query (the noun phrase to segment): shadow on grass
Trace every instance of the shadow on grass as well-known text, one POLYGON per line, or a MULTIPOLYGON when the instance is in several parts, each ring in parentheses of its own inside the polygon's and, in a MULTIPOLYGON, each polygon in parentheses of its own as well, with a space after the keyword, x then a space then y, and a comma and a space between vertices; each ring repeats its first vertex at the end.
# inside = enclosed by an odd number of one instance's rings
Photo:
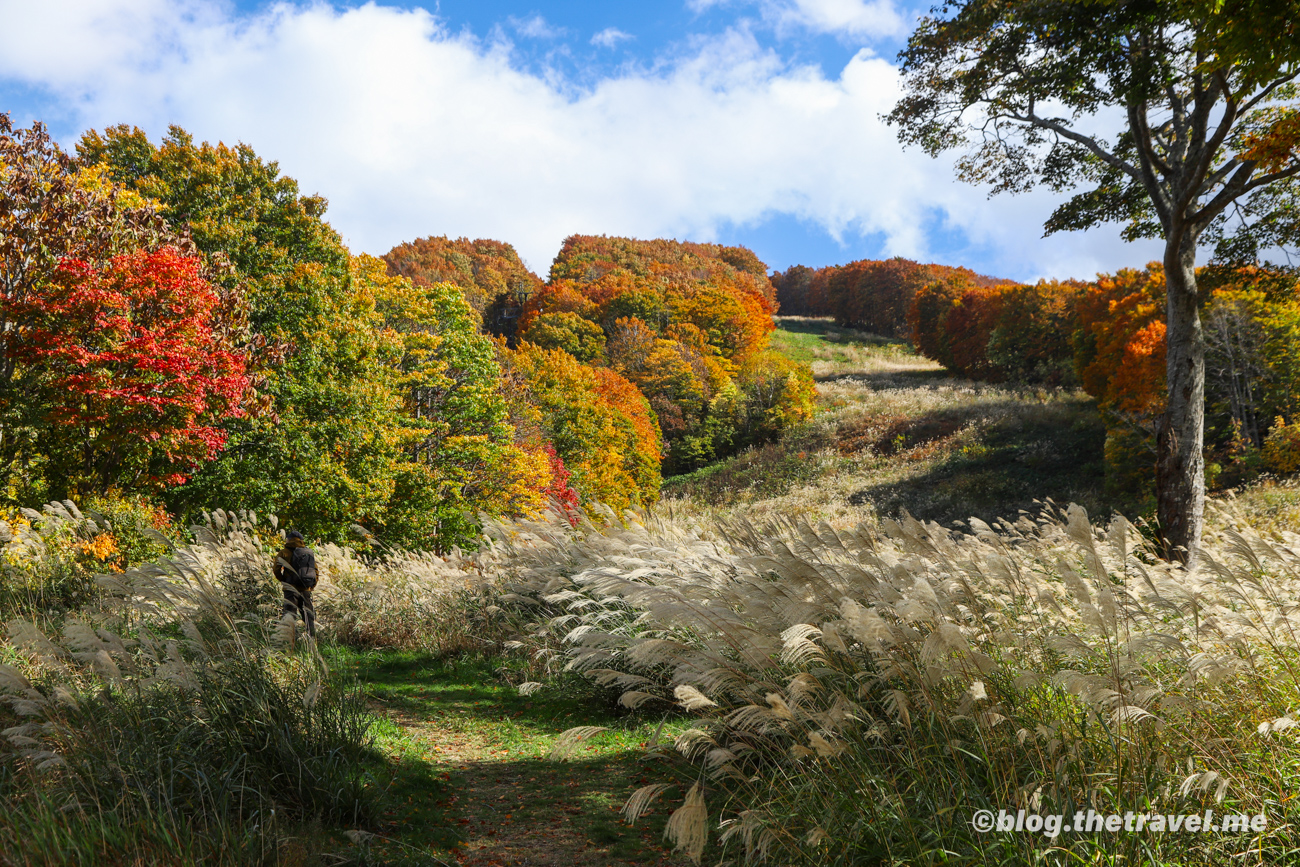
MULTIPOLYGON (((639 751, 624 752, 560 762, 537 759, 462 762, 449 769, 421 761, 399 760, 385 797, 389 806, 355 862, 373 865, 462 864, 521 864, 584 867, 588 865, 639 864, 679 865, 684 862, 668 856, 662 844, 664 826, 673 807, 672 792, 632 826, 622 819, 621 810, 628 797, 640 786, 673 778, 669 766, 647 761, 639 751)), ((675 794, 679 801, 686 786, 675 794)))
POLYGON ((832 445, 824 431, 816 425, 806 425, 790 431, 779 441, 748 449, 738 455, 685 474, 665 478, 663 492, 665 500, 689 496, 711 505, 728 505, 742 498, 756 499, 781 496, 796 486, 810 483, 823 472, 823 466, 808 457, 832 445))
POLYGON ((418 757, 401 759, 387 801, 398 806, 385 815, 388 841, 375 841, 374 852, 383 863, 399 863, 402 852, 430 848, 463 865, 527 864, 572 867, 627 864, 681 864, 667 855, 660 842, 672 801, 629 826, 619 813, 630 794, 643 785, 675 779, 675 768, 643 754, 654 719, 611 706, 605 694, 579 678, 525 698, 500 675, 503 658, 475 656, 441 659, 425 654, 339 649, 334 663, 350 671, 399 723, 409 743, 421 745, 418 757), (561 732, 578 725, 606 725, 612 731, 576 748, 573 760, 561 762, 541 758, 561 732))
MULTIPOLYGON (((1075 401, 1042 406, 978 405, 965 409, 943 410, 904 420, 891 420, 879 430, 858 432, 857 448, 869 446, 893 459, 933 460, 931 467, 901 480, 864 487, 851 495, 848 502, 857 505, 872 504, 880 515, 897 515, 905 511, 919 519, 949 523, 974 516, 987 522, 1002 517, 1013 519, 1021 510, 1035 514, 1040 507, 1033 501, 1050 498, 1059 504, 1078 502, 1097 518, 1103 518, 1120 504, 1110 502, 1105 493, 1105 427, 1088 401, 1075 401), (1000 409, 1000 415, 987 424, 969 433, 962 432, 963 426, 1000 409)), ((853 443, 854 431, 844 431, 844 442, 853 443)))
POLYGON ((932 389, 968 385, 968 381, 954 378, 951 372, 941 369, 904 369, 849 373, 830 373, 814 375, 815 382, 850 382, 862 385, 871 390, 900 389, 932 389))
MULTIPOLYGON (((639 752, 623 752, 597 758, 579 759, 562 763, 535 759, 517 761, 468 763, 451 776, 457 788, 457 825, 468 857, 461 863, 490 863, 513 862, 555 865, 680 864, 663 850, 663 832, 668 816, 675 806, 673 792, 630 826, 620 813, 628 797, 640 786, 672 779, 673 771, 666 765, 646 761, 639 752)), ((685 783, 674 796, 679 801, 690 783, 685 783)))

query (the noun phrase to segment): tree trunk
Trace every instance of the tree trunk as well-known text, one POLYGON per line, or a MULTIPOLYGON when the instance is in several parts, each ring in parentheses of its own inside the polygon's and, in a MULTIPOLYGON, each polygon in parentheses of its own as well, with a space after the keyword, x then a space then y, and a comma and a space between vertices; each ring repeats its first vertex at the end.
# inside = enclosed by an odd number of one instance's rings
POLYGON ((1205 341, 1199 314, 1196 280, 1194 271, 1196 240, 1189 231, 1182 236, 1168 238, 1164 260, 1167 288, 1167 371, 1168 403, 1158 428, 1156 481, 1157 511, 1160 533, 1167 557, 1191 564, 1196 555, 1203 529, 1205 496, 1203 447, 1204 425, 1205 341))

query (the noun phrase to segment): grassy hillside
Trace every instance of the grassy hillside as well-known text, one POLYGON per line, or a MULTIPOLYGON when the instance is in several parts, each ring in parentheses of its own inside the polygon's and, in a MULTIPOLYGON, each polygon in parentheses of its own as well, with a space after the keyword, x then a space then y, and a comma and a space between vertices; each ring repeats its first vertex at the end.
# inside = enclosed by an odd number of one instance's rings
POLYGON ((760 518, 777 515, 802 515, 845 522, 907 512, 920 519, 950 523, 976 517, 985 521, 1036 509, 1035 500, 1081 503, 1092 515, 1107 516, 1113 506, 1104 495, 1104 429, 1091 398, 1074 390, 979 384, 951 377, 937 364, 915 354, 907 342, 888 340, 835 326, 828 320, 783 316, 773 343, 791 357, 810 364, 818 387, 819 413, 814 421, 788 433, 782 441, 666 482, 664 494, 677 508, 760 518))

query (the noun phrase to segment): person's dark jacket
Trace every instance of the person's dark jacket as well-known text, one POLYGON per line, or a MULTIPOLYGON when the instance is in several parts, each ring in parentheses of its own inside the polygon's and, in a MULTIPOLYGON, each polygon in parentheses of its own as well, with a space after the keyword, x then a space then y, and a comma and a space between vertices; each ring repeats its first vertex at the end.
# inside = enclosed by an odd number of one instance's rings
POLYGON ((276 562, 273 566, 273 574, 278 580, 303 591, 311 590, 316 584, 318 576, 314 554, 311 549, 301 545, 296 546, 290 545, 278 553, 276 562), (284 561, 289 564, 288 569, 279 562, 284 561))

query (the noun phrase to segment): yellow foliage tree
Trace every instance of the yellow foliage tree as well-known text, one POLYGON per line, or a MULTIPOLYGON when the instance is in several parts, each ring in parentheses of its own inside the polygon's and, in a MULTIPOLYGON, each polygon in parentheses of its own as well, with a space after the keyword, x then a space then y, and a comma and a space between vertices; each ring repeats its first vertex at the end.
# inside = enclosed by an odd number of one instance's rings
POLYGON ((602 502, 619 509, 653 504, 658 498, 661 481, 659 435, 654 413, 636 386, 611 369, 587 367, 563 351, 545 349, 523 342, 516 351, 504 351, 510 372, 517 377, 532 404, 541 411, 542 428, 567 468, 573 473, 571 484, 584 500, 602 502))

